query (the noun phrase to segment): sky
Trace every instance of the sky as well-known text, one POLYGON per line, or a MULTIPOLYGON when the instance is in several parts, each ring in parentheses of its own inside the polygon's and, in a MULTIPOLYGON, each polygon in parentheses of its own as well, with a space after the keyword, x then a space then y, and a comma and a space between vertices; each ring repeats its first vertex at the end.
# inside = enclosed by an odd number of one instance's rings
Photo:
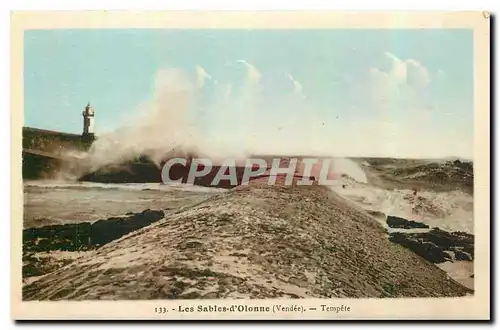
MULTIPOLYGON (((25 126, 75 133, 82 133, 82 110, 89 101, 96 111, 95 131, 97 135, 111 134, 126 123, 139 122, 145 105, 158 98, 162 88, 172 88, 172 83, 189 92, 189 106, 182 104, 169 111, 187 113, 190 121, 211 144, 231 139, 234 148, 249 141, 250 132, 264 136, 257 145, 269 144, 284 149, 291 144, 303 149, 332 149, 342 153, 439 157, 458 156, 472 159, 473 149, 473 43, 471 30, 422 29, 418 30, 217 30, 84 29, 80 30, 34 30, 25 32, 24 63, 25 126)), ((177 102, 167 99, 171 109, 176 107, 177 102)), ((180 129, 165 123, 165 130, 180 129)), ((163 116, 157 120, 169 121, 170 116, 163 116)))

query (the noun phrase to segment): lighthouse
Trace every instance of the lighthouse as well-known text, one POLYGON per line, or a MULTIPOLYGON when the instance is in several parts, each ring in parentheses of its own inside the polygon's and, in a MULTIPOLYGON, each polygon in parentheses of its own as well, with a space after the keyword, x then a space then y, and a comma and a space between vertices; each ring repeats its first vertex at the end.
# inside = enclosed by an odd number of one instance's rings
POLYGON ((93 140, 94 138, 94 120, 95 112, 89 102, 82 113, 83 117, 83 132, 82 137, 86 139, 93 140))

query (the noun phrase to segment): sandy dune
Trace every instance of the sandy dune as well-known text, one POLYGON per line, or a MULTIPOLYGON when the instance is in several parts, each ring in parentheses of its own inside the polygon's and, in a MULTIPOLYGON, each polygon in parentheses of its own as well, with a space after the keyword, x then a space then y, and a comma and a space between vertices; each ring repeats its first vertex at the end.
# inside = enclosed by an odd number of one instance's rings
POLYGON ((255 185, 237 188, 226 193, 215 195, 196 205, 180 210, 149 226, 129 234, 79 258, 72 263, 42 277, 23 287, 23 298, 28 300, 147 299, 242 298, 366 297, 422 297, 463 296, 473 291, 453 280, 442 270, 401 246, 390 242, 384 228, 364 210, 348 203, 333 191, 321 186, 303 186, 287 187, 255 185))

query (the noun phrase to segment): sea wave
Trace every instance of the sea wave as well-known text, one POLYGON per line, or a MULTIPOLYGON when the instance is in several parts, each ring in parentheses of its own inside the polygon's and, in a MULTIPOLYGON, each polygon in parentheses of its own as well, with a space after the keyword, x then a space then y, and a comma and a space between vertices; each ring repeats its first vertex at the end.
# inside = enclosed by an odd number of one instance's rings
POLYGON ((34 181, 25 181, 23 186, 28 187, 46 188, 57 189, 116 189, 142 191, 145 190, 168 191, 176 190, 200 192, 206 191, 207 192, 223 192, 227 189, 200 186, 180 183, 171 183, 167 184, 159 183, 108 183, 88 182, 84 181, 78 182, 73 182, 53 180, 36 180, 34 181))

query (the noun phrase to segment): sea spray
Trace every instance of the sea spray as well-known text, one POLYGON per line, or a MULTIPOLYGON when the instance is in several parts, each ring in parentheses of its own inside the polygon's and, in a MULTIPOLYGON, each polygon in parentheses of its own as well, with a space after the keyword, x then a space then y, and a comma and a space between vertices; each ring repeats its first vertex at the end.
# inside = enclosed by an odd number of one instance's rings
POLYGON ((348 175, 360 182, 366 182, 366 176, 358 165, 341 157, 346 149, 346 145, 331 143, 332 134, 336 134, 328 122, 329 115, 320 117, 308 99, 294 93, 270 97, 261 83, 261 76, 247 63, 240 62, 248 68, 246 83, 238 88, 232 86, 231 93, 227 93, 227 85, 220 84, 214 95, 207 95, 206 90, 200 89, 200 82, 179 69, 163 69, 156 76, 154 97, 150 102, 138 108, 136 116, 113 131, 100 135, 90 148, 85 158, 80 160, 80 168, 89 173, 110 165, 122 164, 144 156, 160 168, 162 161, 172 157, 189 157, 193 156, 211 158, 214 165, 229 157, 243 160, 254 154, 281 155, 316 155, 321 157, 332 158, 336 172, 348 175), (300 120, 304 114, 309 120, 300 120))

